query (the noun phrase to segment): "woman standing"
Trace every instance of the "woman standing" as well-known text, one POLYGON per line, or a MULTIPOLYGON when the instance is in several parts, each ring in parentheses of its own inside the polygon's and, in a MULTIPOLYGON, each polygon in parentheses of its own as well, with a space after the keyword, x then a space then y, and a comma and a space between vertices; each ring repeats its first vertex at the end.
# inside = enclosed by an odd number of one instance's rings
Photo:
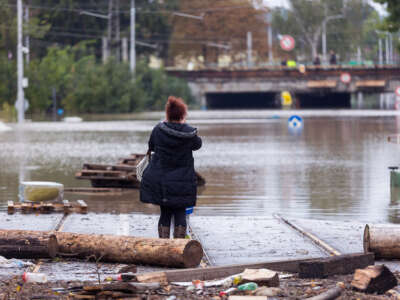
POLYGON ((153 152, 149 165, 144 171, 140 191, 140 200, 145 203, 149 203, 159 205, 161 211, 158 226, 159 238, 170 238, 170 227, 172 215, 174 217, 174 238, 185 238, 186 232, 186 207, 190 207, 195 206, 197 194, 197 181, 194 169, 194 161, 192 152, 201 148, 202 144, 201 138, 197 136, 197 129, 186 124, 187 107, 181 98, 170 96, 165 106, 166 114, 166 121, 160 123, 153 128, 148 145, 149 145, 149 151, 153 152))

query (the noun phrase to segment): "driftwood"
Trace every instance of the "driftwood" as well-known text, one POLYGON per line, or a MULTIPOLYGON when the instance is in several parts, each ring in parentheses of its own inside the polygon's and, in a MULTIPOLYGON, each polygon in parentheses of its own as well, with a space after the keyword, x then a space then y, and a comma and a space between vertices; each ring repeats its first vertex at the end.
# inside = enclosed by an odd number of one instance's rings
POLYGON ((400 258, 400 226, 392 225, 365 225, 363 244, 365 252, 373 252, 378 260, 380 258, 384 258, 393 259, 400 258))
POLYGON ((317 296, 306 298, 309 300, 332 300, 338 298, 341 294, 343 290, 341 287, 335 287, 317 296))
POLYGON ((396 286, 397 286, 397 279, 389 269, 384 265, 373 265, 375 266, 370 266, 364 269, 357 269, 354 275, 351 285, 356 289, 363 292, 368 293, 377 293, 382 294, 396 286))
POLYGON ((336 256, 312 260, 300 263, 299 266, 299 278, 323 278, 327 277, 331 275, 341 275, 353 273, 357 269, 366 267, 374 264, 374 253, 368 253, 364 254, 352 254, 336 256))
MULTIPOLYGON (((244 264, 201 268, 193 268, 182 270, 172 270, 164 271, 169 282, 189 281, 198 279, 201 280, 210 280, 222 278, 241 273, 246 269, 256 269, 265 268, 276 271, 294 273, 298 273, 300 269, 299 268, 299 263, 309 262, 322 259, 326 257, 322 258, 290 260, 244 264)), ((356 260, 358 256, 367 256, 373 263, 373 255, 369 254, 359 253, 353 255, 356 260)), ((160 273, 158 272, 148 272, 141 275, 147 274, 149 276, 152 274, 160 273)))
POLYGON ((44 258, 51 258, 55 257, 58 251, 58 244, 56 236, 54 234, 46 232, 40 232, 40 234, 31 235, 29 232, 21 230, 0 230, 0 255, 9 258, 25 258, 29 259, 44 258))

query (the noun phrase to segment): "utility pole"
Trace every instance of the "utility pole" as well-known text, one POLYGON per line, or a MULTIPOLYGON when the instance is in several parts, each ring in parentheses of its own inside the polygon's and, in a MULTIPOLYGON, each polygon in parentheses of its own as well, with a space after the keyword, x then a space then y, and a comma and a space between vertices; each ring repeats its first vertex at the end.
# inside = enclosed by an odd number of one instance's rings
POLYGON ((268 32, 268 59, 270 64, 273 64, 273 42, 272 21, 272 17, 271 12, 269 9, 267 14, 268 32))
POLYGON ((23 13, 22 0, 17 0, 17 27, 18 25, 17 33, 18 37, 17 38, 17 92, 17 100, 16 104, 18 112, 18 123, 23 123, 25 115, 25 101, 23 85, 23 75, 24 77, 23 70, 23 49, 22 41, 23 37, 22 30, 23 13))
POLYGON ((128 39, 125 37, 123 37, 122 40, 122 60, 123 62, 127 62, 128 60, 128 39))
POLYGON ((389 38, 387 34, 385 41, 386 55, 386 63, 388 66, 390 58, 389 41, 389 38))
POLYGON ((121 50, 120 31, 120 12, 119 14, 120 6, 120 0, 116 0, 116 4, 115 13, 116 14, 115 21, 116 24, 115 25, 116 34, 115 35, 117 47, 116 53, 116 57, 117 61, 120 61, 121 55, 121 50))
MULTIPOLYGON (((28 50, 28 51, 25 58, 26 60, 26 64, 29 64, 30 60, 29 47, 30 49, 30 39, 28 34, 26 34, 25 39, 25 46, 28 50)), ((25 7, 25 11, 24 18, 25 24, 29 24, 29 7, 27 4, 25 7)))
POLYGON ((102 37, 102 61, 104 65, 107 61, 109 57, 108 48, 108 38, 106 37, 102 37))
POLYGON ((131 4, 130 15, 131 18, 130 23, 130 40, 131 38, 130 45, 130 66, 131 72, 133 72, 134 74, 136 67, 136 58, 135 39, 135 0, 131 0, 131 4))
POLYGON ((112 50, 112 24, 113 16, 112 18, 113 6, 113 0, 109 0, 108 5, 108 25, 107 32, 108 46, 108 50, 109 48, 108 54, 110 54, 112 53, 111 48, 112 50))
POLYGON ((248 68, 252 67, 253 62, 252 61, 252 34, 251 32, 247 32, 247 64, 248 68))
POLYGON ((378 45, 379 50, 378 54, 379 58, 379 65, 383 65, 383 57, 382 44, 382 40, 380 37, 378 41, 379 42, 378 45))

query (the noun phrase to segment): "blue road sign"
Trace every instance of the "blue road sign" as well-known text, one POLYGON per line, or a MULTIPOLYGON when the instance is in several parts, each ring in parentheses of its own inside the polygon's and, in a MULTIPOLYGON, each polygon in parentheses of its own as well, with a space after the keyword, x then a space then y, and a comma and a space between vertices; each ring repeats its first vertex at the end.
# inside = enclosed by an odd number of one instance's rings
POLYGON ((303 120, 300 116, 294 115, 290 117, 289 116, 288 123, 288 127, 292 129, 301 129, 303 126, 303 120))

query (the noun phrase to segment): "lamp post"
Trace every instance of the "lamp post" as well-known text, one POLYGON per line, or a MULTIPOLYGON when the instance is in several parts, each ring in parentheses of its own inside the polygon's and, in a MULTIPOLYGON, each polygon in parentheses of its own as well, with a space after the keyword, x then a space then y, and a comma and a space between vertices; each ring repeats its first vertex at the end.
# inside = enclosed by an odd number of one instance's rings
POLYGON ((326 26, 329 21, 337 19, 343 18, 345 17, 341 14, 339 15, 329 16, 324 19, 322 25, 322 47, 323 59, 323 63, 326 64, 327 62, 327 47, 326 30, 326 26))

